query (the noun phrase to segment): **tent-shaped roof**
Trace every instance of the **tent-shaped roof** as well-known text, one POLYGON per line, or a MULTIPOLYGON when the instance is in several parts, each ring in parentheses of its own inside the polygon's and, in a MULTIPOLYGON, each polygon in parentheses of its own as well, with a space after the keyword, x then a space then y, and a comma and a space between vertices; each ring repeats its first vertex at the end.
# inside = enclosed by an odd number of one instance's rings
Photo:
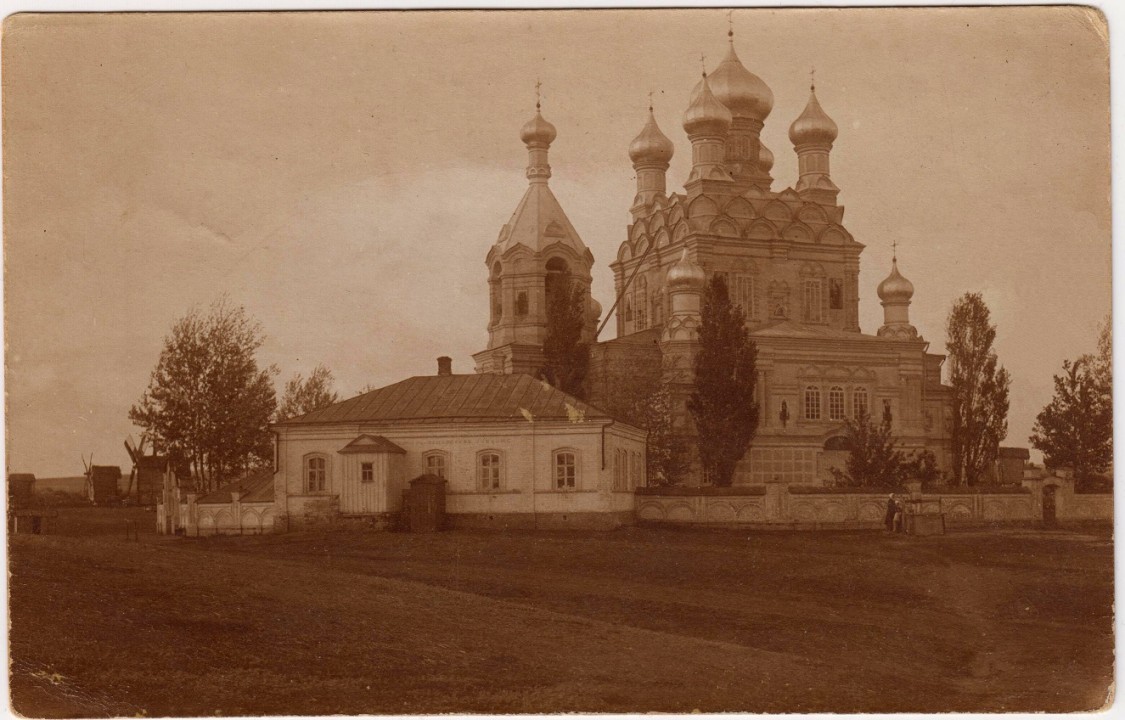
POLYGON ((233 492, 240 492, 240 502, 252 503, 257 502, 272 502, 274 498, 273 471, 269 469, 263 469, 249 474, 199 498, 196 503, 205 504, 230 504, 233 492))
POLYGON ((557 199, 546 183, 531 183, 508 222, 501 230, 497 245, 499 251, 502 255, 515 245, 522 244, 534 252, 538 252, 557 241, 567 245, 579 256, 585 256, 588 251, 557 199))
POLYGON ((325 407, 301 416, 280 422, 279 426, 345 422, 416 421, 461 421, 535 419, 611 419, 605 413, 539 380, 524 374, 475 374, 469 375, 417 376, 325 407))
POLYGON ((406 454, 404 449, 382 436, 362 434, 337 452, 341 454, 362 454, 389 453, 406 454))

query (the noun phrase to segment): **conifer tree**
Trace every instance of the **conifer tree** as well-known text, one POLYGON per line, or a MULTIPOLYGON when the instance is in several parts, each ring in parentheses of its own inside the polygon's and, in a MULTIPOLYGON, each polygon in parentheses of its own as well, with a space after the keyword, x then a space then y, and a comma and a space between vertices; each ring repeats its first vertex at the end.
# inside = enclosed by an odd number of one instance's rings
POLYGON ((955 484, 973 485, 982 481, 988 468, 996 458, 1000 440, 1006 436, 1010 378, 1006 370, 1000 366, 993 345, 996 334, 996 327, 990 324, 990 313, 979 293, 966 293, 954 304, 947 321, 947 346, 952 402, 950 429, 953 480, 955 484))
POLYGON ((1083 484, 1105 471, 1112 459, 1112 442, 1113 424, 1112 397, 1100 386, 1095 357, 1086 355, 1073 362, 1064 360, 1062 374, 1054 376, 1055 393, 1053 400, 1038 414, 1029 443, 1044 453, 1044 463, 1050 468, 1071 467, 1078 482, 1083 484))
POLYGON ((543 349, 546 361, 542 374, 548 383, 578 398, 584 398, 584 384, 589 363, 589 346, 581 341, 586 319, 585 294, 580 286, 565 277, 554 280, 558 287, 548 288, 547 297, 547 328, 543 349))
POLYGON ((728 486, 732 483, 735 467, 747 450, 756 432, 759 420, 759 408, 753 397, 756 380, 756 346, 750 338, 742 309, 732 304, 726 283, 721 276, 715 274, 707 284, 703 299, 698 353, 694 362, 694 389, 688 401, 688 408, 696 426, 698 451, 705 475, 715 486, 728 486))

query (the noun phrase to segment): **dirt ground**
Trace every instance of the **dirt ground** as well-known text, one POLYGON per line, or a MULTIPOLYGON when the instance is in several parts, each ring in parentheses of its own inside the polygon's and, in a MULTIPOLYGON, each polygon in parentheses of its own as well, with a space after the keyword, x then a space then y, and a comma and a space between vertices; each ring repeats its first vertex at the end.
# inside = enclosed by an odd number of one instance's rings
POLYGON ((1105 708, 1113 673, 1113 556, 1111 527, 959 531, 943 537, 909 538, 875 532, 787 533, 629 529, 605 533, 554 532, 405 534, 338 532, 201 539, 159 538, 151 511, 65 510, 46 536, 13 536, 10 545, 12 707, 30 716, 330 714, 341 713, 742 711, 746 712, 1071 711, 1105 708), (139 542, 125 540, 126 517, 143 526, 139 542))

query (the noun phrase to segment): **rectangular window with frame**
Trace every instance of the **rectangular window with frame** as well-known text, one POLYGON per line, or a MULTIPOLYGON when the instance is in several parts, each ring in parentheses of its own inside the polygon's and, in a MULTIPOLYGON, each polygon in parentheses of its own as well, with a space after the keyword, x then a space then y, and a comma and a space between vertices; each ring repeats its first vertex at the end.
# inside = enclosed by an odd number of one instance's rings
POLYGON ((574 453, 570 452, 560 452, 555 455, 555 488, 559 490, 569 490, 576 488, 576 458, 574 453))
POLYGON ((829 305, 830 309, 837 310, 843 309, 843 287, 842 280, 838 278, 831 278, 829 281, 829 305))
POLYGON ((821 408, 820 391, 818 387, 814 386, 810 386, 805 389, 804 396, 804 418, 807 420, 820 420, 821 416, 821 408))
POLYGON ((374 483, 374 463, 370 462, 363 462, 361 465, 361 483, 374 483))
POLYGON ((737 274, 725 272, 717 272, 727 285, 731 303, 741 307, 746 321, 757 319, 757 311, 754 300, 754 276, 746 274, 737 274))
POLYGON ((323 492, 326 488, 326 476, 327 462, 325 458, 321 457, 310 457, 306 462, 306 487, 308 492, 323 492))
POLYGON ((424 459, 425 465, 425 473, 446 479, 446 459, 444 454, 439 452, 434 452, 426 455, 424 459))
POLYGON ((804 280, 804 304, 805 322, 811 322, 818 323, 823 321, 822 304, 823 300, 822 281, 818 279, 804 280))
POLYGON ((482 453, 478 459, 478 485, 483 490, 498 490, 501 486, 501 463, 499 454, 493 453, 482 453))
POLYGON ((844 389, 838 386, 834 386, 829 390, 828 401, 829 419, 835 421, 843 420, 845 417, 845 396, 844 389))

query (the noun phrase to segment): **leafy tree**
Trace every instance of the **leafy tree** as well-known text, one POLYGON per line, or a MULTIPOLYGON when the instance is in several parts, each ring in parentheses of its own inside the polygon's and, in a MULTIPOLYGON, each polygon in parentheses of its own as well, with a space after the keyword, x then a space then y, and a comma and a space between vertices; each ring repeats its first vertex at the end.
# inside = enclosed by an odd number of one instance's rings
POLYGON ((937 458, 931 450, 924 450, 911 456, 904 465, 906 479, 915 478, 921 480, 924 487, 928 487, 940 483, 944 477, 944 473, 937 467, 937 458))
POLYGON ((845 420, 844 435, 850 447, 849 454, 845 462, 845 469, 830 468, 837 485, 852 486, 875 486, 892 489, 901 487, 910 466, 905 454, 900 450, 896 449, 889 422, 873 423, 868 414, 864 413, 857 418, 845 420))
POLYGON ((996 334, 996 327, 990 324, 990 313, 979 293, 966 293, 954 304, 947 321, 947 344, 952 392, 952 415, 950 430, 954 483, 973 485, 984 480, 987 470, 996 458, 1000 440, 1006 436, 1010 378, 1008 373, 998 362, 993 346, 996 334))
POLYGON ((1032 446, 1043 452, 1045 464, 1051 468, 1066 466, 1073 467, 1077 481, 1084 484, 1105 471, 1112 459, 1112 440, 1113 424, 1112 397, 1104 391, 1099 378, 1095 356, 1084 355, 1074 362, 1064 361, 1062 375, 1054 376, 1055 393, 1053 399, 1038 415, 1029 440, 1032 446))
POLYGON ((224 298, 212 304, 205 315, 196 307, 174 323, 142 399, 129 410, 129 420, 146 431, 157 451, 168 455, 178 465, 189 466, 199 488, 208 490, 270 460, 273 446, 268 425, 277 405, 272 379, 275 367, 259 368, 254 355, 265 340, 260 325, 249 317, 241 306, 233 306, 224 298))
POLYGON ((646 451, 647 484, 651 486, 675 484, 686 475, 689 469, 689 459, 684 436, 675 432, 673 417, 673 399, 669 386, 661 381, 646 392, 625 398, 626 407, 620 415, 623 419, 648 431, 646 451))
POLYGON ((304 378, 298 372, 286 383, 284 395, 276 416, 278 420, 282 420, 303 415, 336 402, 339 396, 334 390, 334 378, 332 372, 323 365, 317 365, 308 378, 304 378))
POLYGON ((651 486, 675 484, 686 476, 689 470, 687 439, 681 432, 677 432, 674 424, 675 410, 673 394, 669 382, 678 379, 678 375, 655 368, 645 362, 636 362, 617 369, 611 382, 612 392, 598 399, 598 406, 613 416, 637 427, 647 430, 646 454, 647 484, 651 486))
POLYGON ((558 287, 548 288, 547 297, 547 329, 543 347, 546 363, 541 374, 547 382, 565 392, 579 398, 584 398, 584 384, 589 364, 589 346, 581 340, 586 321, 586 309, 585 294, 581 286, 576 283, 571 283, 568 277, 564 276, 554 280, 558 287))
POLYGON ((706 287, 703 299, 698 351, 694 364, 694 389, 688 401, 688 409, 695 423, 698 449, 705 476, 716 486, 728 486, 732 483, 735 467, 748 448, 756 432, 759 420, 759 407, 753 398, 756 381, 756 346, 750 338, 742 309, 731 303, 727 286, 721 276, 714 274, 706 287))

